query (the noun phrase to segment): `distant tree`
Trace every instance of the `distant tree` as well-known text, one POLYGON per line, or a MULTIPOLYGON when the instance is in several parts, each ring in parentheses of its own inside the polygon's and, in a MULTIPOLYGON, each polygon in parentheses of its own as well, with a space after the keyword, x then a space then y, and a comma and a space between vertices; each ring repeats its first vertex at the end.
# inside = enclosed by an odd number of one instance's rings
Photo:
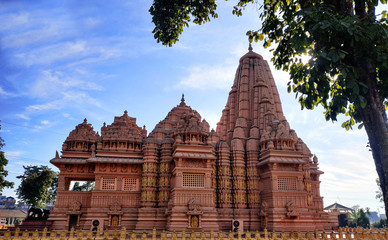
POLYGON ((378 228, 386 228, 388 226, 387 224, 387 220, 388 219, 384 218, 382 219, 381 219, 377 222, 373 223, 373 227, 378 228))
POLYGON ((71 191, 90 191, 94 190, 95 184, 94 182, 88 181, 81 183, 77 181, 78 182, 75 182, 71 191))
POLYGON ((364 228, 369 228, 370 226, 370 221, 367 215, 365 214, 369 213, 369 209, 368 208, 365 212, 365 210, 361 208, 359 211, 360 211, 360 216, 357 220, 357 226, 360 226, 364 228))
POLYGON ((370 222, 368 217, 367 214, 369 214, 369 208, 366 208, 365 210, 356 205, 357 206, 353 206, 352 209, 350 213, 351 218, 350 221, 348 221, 349 226, 352 227, 358 227, 369 228, 370 226, 370 222))
MULTIPOLYGON (((14 183, 6 180, 5 179, 8 175, 8 171, 4 169, 6 168, 4 167, 8 164, 8 160, 7 160, 3 151, 0 151, 0 192, 1 193, 4 188, 12 188, 14 185, 14 183)), ((4 145, 5 145, 4 141, 0 136, 0 150, 1 150, 4 145)), ((0 131, 1 129, 1 123, 0 125, 0 131)))
MULTIPOLYGON (((326 120, 336 121, 338 115, 344 114, 348 119, 341 125, 348 130, 355 124, 360 123, 359 128, 365 127, 383 194, 386 212, 388 217, 388 121, 386 112, 388 104, 388 22, 386 9, 380 13, 375 10, 378 4, 387 4, 387 0, 266 0, 261 3, 261 29, 247 32, 250 41, 263 41, 265 48, 275 43, 272 61, 276 68, 289 72, 290 78, 288 85, 288 92, 295 92, 302 109, 312 109, 319 105, 323 107, 326 120)), ((184 27, 188 27, 189 23, 202 24, 217 16, 216 10, 217 5, 215 0, 182 0, 178 1, 164 0, 154 0, 150 10, 155 27, 153 33, 157 41, 169 46, 177 42, 184 27)), ((258 3, 254 0, 239 0, 232 10, 235 15, 240 16, 249 3, 258 3)))
POLYGON ((345 227, 349 225, 347 214, 342 214, 338 215, 339 228, 340 227, 345 227))
POLYGON ((16 177, 22 181, 16 191, 19 199, 25 202, 32 207, 44 207, 45 203, 49 203, 55 200, 55 196, 57 185, 57 173, 46 166, 23 166, 24 170, 24 174, 16 177))

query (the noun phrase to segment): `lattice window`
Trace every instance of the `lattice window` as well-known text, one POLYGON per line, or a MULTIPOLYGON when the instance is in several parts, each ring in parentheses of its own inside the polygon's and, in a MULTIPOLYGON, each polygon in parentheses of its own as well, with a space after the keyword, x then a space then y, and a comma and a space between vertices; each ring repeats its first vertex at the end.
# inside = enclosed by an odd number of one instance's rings
POLYGON ((136 191, 137 189, 137 179, 129 178, 124 178, 123 181, 123 190, 126 191, 136 191))
POLYGON ((294 177, 279 177, 278 180, 278 190, 293 191, 297 190, 297 179, 294 177))
POLYGON ((205 175, 203 174, 187 173, 183 173, 183 187, 204 187, 205 183, 204 185, 205 179, 205 175))
POLYGON ((102 190, 115 190, 116 179, 114 178, 103 178, 102 183, 102 190))

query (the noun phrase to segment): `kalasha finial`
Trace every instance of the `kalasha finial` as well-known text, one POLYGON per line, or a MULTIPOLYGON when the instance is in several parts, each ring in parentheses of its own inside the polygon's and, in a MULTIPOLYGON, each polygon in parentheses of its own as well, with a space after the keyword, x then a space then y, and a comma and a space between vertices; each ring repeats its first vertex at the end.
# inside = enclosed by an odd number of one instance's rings
POLYGON ((252 49, 251 43, 249 43, 249 49, 248 47, 249 52, 252 52, 253 51, 253 47, 252 49))
POLYGON ((126 116, 128 115, 128 111, 126 109, 124 112, 125 117, 126 116))
POLYGON ((85 117, 84 122, 85 123, 87 123, 87 119, 85 117))
POLYGON ((181 104, 179 105, 185 105, 185 100, 184 95, 182 92, 181 104))

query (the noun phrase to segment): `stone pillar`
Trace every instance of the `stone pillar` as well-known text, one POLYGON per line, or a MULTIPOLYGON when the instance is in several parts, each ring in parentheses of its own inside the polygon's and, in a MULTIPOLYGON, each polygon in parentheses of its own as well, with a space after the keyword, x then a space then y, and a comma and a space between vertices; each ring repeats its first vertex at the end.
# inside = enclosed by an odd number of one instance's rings
POLYGON ((161 157, 159 170, 158 188, 159 190, 158 195, 158 207, 167 207, 168 202, 169 198, 170 188, 170 183, 171 171, 170 166, 172 159, 172 147, 173 139, 165 139, 162 144, 161 153, 161 157))
POLYGON ((144 153, 143 164, 142 187, 141 198, 141 207, 154 207, 156 204, 156 186, 158 166, 158 154, 157 143, 149 142, 145 144, 143 149, 144 153))
POLYGON ((232 186, 232 181, 230 161, 230 149, 226 142, 220 142, 217 149, 218 157, 217 161, 218 177, 217 193, 218 199, 218 204, 220 208, 232 208, 232 198, 231 194, 232 186))
POLYGON ((232 176, 233 182, 233 199, 234 207, 242 209, 247 207, 246 190, 245 166, 244 157, 244 151, 234 150, 232 150, 232 170, 233 178, 232 176))

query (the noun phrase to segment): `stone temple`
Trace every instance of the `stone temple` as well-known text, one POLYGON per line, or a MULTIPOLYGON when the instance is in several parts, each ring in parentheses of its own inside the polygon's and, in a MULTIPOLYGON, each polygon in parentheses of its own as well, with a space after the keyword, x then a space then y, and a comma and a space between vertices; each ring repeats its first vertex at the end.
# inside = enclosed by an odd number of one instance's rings
POLYGON ((50 214, 54 229, 116 229, 120 228, 145 230, 152 229, 199 231, 219 230, 229 231, 238 226, 240 230, 251 231, 267 229, 273 231, 305 231, 331 229, 328 214, 323 211, 323 199, 320 195, 320 176, 323 172, 318 169, 318 161, 305 144, 290 127, 284 115, 276 85, 267 62, 251 49, 241 58, 229 96, 216 130, 210 130, 208 124, 199 113, 186 104, 183 95, 179 104, 171 110, 150 134, 136 123, 136 119, 126 114, 115 118, 111 125, 103 124, 99 135, 86 119, 71 132, 63 144, 61 157, 58 153, 50 162, 60 169, 56 204, 50 214), (95 182, 94 189, 90 191, 71 191, 73 181, 95 182))

